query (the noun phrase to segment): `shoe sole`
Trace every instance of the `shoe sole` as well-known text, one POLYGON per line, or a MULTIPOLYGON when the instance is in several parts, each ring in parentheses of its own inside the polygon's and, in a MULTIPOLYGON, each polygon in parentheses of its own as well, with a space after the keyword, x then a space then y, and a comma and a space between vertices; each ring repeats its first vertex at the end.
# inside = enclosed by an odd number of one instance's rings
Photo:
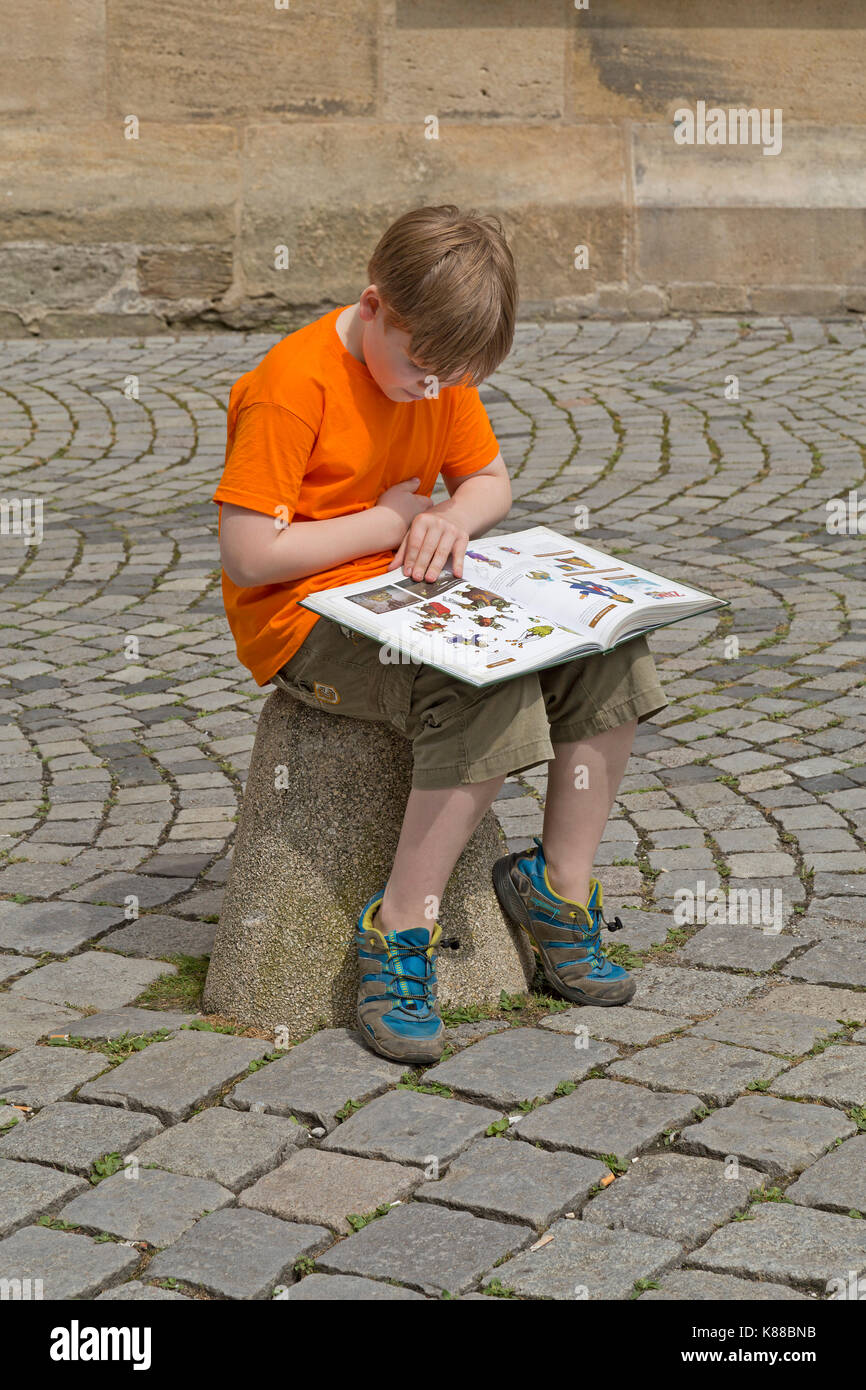
POLYGON ((619 999, 604 999, 564 984, 548 964, 545 954, 534 932, 531 918, 527 908, 511 879, 510 872, 510 857, 505 857, 495 862, 492 873, 494 890, 504 913, 513 924, 521 928, 529 937, 546 979, 556 993, 576 1003, 604 1007, 626 1004, 633 996, 637 987, 632 979, 630 993, 619 999))
MULTIPOLYGON (((431 1065, 441 1060, 441 1051, 436 1057, 412 1057, 407 1055, 390 1052, 380 1044, 362 1020, 356 1007, 356 1020, 360 1034, 372 1051, 390 1060, 413 1065, 431 1065)), ((444 1042, 441 1050, 444 1050, 444 1042)))

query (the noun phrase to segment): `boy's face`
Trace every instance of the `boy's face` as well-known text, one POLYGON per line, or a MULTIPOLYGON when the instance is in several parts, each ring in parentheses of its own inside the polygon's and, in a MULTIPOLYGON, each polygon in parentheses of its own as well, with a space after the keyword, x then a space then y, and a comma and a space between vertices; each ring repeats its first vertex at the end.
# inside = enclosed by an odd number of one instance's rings
MULTIPOLYGON (((384 329, 385 311, 383 301, 372 286, 364 292, 359 303, 360 316, 363 327, 362 347, 365 363, 378 386, 389 399, 396 402, 407 403, 425 398, 426 378, 429 374, 422 365, 414 362, 409 355, 410 334, 394 327, 384 329)), ((439 388, 457 384, 462 379, 458 374, 446 381, 439 381, 439 388)))

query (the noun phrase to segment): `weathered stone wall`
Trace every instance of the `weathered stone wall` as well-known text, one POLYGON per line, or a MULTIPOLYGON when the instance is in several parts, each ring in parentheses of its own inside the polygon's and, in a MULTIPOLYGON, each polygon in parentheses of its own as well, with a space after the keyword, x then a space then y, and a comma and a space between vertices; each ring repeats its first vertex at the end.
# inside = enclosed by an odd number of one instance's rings
POLYGON ((156 333, 170 326, 292 327, 363 289, 367 256, 389 220, 418 203, 447 201, 500 213, 518 262, 523 314, 796 311, 846 313, 866 308, 864 0, 590 0, 586 11, 570 0, 237 0, 0 0, 4 53, 0 81, 0 334, 156 333), (782 152, 766 156, 759 145, 678 145, 673 114, 698 104, 782 110, 782 152), (588 266, 574 265, 577 246, 587 247, 588 266))

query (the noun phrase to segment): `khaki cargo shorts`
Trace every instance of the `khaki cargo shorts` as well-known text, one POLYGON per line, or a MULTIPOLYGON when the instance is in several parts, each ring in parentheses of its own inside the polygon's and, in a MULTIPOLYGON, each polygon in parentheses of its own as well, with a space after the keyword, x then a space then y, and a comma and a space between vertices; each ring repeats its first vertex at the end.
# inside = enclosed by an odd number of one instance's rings
POLYGON ((576 741, 634 720, 644 721, 668 705, 645 638, 631 640, 607 655, 586 657, 479 689, 425 664, 381 662, 381 644, 320 617, 296 654, 270 680, 304 704, 344 716, 388 723, 412 741, 414 760, 412 787, 436 789, 484 781, 553 759, 553 744, 576 741))

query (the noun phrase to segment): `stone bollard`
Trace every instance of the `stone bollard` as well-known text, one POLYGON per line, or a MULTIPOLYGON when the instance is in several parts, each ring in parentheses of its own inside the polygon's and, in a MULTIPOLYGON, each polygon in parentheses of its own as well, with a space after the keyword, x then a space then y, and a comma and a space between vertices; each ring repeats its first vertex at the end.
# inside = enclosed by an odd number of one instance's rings
MULTIPOLYGON (((384 886, 393 860, 411 779, 411 744, 385 723, 361 721, 311 708, 278 689, 265 702, 258 726, 230 872, 204 993, 204 1011, 225 1015, 244 1025, 272 1030, 284 1024, 292 1041, 319 1027, 356 1026, 357 960, 353 933, 360 908, 384 886)), ((497 1004, 502 990, 512 993, 526 991, 534 974, 534 955, 523 933, 511 927, 502 914, 491 883, 491 866, 506 850, 501 828, 490 810, 465 849, 449 881, 438 917, 444 937, 459 937, 459 948, 440 948, 437 959, 440 1002, 452 1005, 497 1004)))

